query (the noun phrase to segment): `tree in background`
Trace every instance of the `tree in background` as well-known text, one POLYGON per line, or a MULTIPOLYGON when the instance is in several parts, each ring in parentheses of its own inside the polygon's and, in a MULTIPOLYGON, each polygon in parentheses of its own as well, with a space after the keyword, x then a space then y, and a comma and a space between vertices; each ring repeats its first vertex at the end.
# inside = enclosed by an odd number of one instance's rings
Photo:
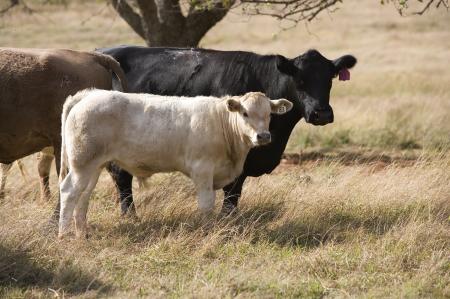
MULTIPOLYGON (((291 22, 295 25, 300 22, 313 20, 317 15, 324 11, 334 11, 343 0, 107 0, 119 14, 139 36, 143 38, 149 46, 195 47, 209 30, 218 22, 223 19, 230 10, 241 10, 244 15, 264 15, 291 22)), ((433 6, 437 8, 442 7, 448 9, 449 5, 447 0, 380 0, 380 4, 393 3, 401 15, 405 14, 411 4, 419 4, 422 8, 412 14, 423 14, 433 6)), ((30 11, 26 3, 32 0, 8 0, 9 4, 3 8, 0 7, 0 15, 6 12, 13 7, 21 5, 30 11)), ((45 0, 45 2, 66 4, 68 0, 45 0)))
MULTIPOLYGON (((287 20, 296 24, 302 21, 311 21, 320 13, 324 11, 333 11, 342 0, 108 0, 121 17, 131 26, 136 33, 144 39, 149 46, 165 46, 196 47, 205 34, 231 10, 241 8, 243 13, 249 15, 266 15, 282 20, 287 20)), ((381 3, 393 2, 401 15, 407 9, 410 2, 423 2, 423 0, 410 1, 406 0, 381 0, 381 3)), ((418 14, 422 14, 434 4, 437 9, 441 6, 448 9, 448 0, 429 0, 418 14)))
POLYGON ((194 0, 142 0, 109 0, 112 5, 123 19, 132 27, 134 31, 146 41, 149 46, 197 46, 205 34, 218 22, 223 19, 230 10, 242 7, 244 13, 254 15, 272 15, 281 19, 297 17, 298 20, 312 20, 320 12, 335 5, 340 0, 309 0, 305 1, 297 0, 239 0, 194 0), (276 16, 277 11, 281 14, 276 16))

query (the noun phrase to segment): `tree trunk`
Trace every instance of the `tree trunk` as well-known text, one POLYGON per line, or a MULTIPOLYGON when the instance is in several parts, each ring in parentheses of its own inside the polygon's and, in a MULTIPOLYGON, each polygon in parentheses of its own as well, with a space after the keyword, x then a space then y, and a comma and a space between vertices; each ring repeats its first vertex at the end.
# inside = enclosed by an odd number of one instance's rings
POLYGON ((131 0, 109 0, 114 8, 119 14, 132 28, 135 32, 145 40, 148 46, 190 47, 196 47, 205 34, 219 21, 227 14, 234 0, 225 7, 222 1, 215 2, 207 9, 196 9, 191 6, 186 16, 184 16, 181 10, 179 0, 136 0, 132 3, 137 7, 132 6, 131 0))

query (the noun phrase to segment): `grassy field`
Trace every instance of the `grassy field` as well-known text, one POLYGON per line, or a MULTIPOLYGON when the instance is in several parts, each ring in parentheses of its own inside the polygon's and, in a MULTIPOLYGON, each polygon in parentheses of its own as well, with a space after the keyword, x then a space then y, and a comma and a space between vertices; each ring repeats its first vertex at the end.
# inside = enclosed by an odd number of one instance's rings
MULTIPOLYGON (((57 241, 55 231, 49 231, 46 224, 55 203, 39 202, 37 174, 34 156, 24 159, 29 175, 26 181, 14 167, 7 185, 7 195, 0 205, 0 298, 35 297, 110 297, 114 298, 157 297, 230 297, 253 298, 295 297, 306 298, 340 297, 450 298, 450 14, 443 11, 429 13, 421 17, 401 18, 391 6, 381 6, 378 1, 348 0, 333 14, 325 14, 311 24, 283 32, 276 21, 265 18, 248 18, 236 13, 231 14, 208 34, 202 42, 202 47, 249 50, 264 53, 280 53, 292 58, 310 48, 317 48, 330 59, 350 52, 360 59, 349 82, 335 82, 331 103, 335 112, 335 123, 317 128, 300 121, 291 137, 287 152, 290 159, 270 175, 249 179, 245 186, 238 215, 222 220, 218 215, 222 194, 218 191, 216 219, 200 220, 196 212, 195 191, 190 181, 177 173, 153 176, 147 190, 134 189, 140 222, 120 218, 111 179, 104 173, 94 193, 89 211, 90 237, 87 241, 67 240, 57 241)), ((30 15, 18 10, 0 19, 0 46, 23 47, 62 47, 85 49, 122 44, 144 44, 102 1, 67 7, 35 7, 36 12, 30 15)), ((52 190, 56 192, 56 176, 52 173, 52 190)))

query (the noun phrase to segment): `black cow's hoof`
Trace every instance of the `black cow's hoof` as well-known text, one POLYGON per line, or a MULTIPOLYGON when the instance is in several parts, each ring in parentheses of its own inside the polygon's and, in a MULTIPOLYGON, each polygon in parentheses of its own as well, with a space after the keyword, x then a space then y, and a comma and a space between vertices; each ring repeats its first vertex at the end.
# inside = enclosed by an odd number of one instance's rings
POLYGON ((125 213, 121 213, 121 217, 124 219, 130 220, 134 222, 140 222, 140 218, 137 215, 136 211, 133 205, 133 208, 131 208, 125 213))
POLYGON ((224 203, 221 210, 220 215, 222 217, 228 217, 233 216, 237 214, 238 210, 237 206, 234 205, 230 203, 224 203))
POLYGON ((43 235, 56 234, 57 234, 58 230, 58 219, 56 219, 53 217, 48 220, 49 221, 44 222, 40 229, 43 235))

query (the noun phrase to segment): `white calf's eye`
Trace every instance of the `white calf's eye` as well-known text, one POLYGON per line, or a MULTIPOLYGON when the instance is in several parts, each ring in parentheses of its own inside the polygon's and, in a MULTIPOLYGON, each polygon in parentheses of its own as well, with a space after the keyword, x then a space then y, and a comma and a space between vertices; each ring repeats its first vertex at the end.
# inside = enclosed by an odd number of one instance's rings
POLYGON ((248 115, 245 111, 243 114, 244 117, 248 117, 248 115))

